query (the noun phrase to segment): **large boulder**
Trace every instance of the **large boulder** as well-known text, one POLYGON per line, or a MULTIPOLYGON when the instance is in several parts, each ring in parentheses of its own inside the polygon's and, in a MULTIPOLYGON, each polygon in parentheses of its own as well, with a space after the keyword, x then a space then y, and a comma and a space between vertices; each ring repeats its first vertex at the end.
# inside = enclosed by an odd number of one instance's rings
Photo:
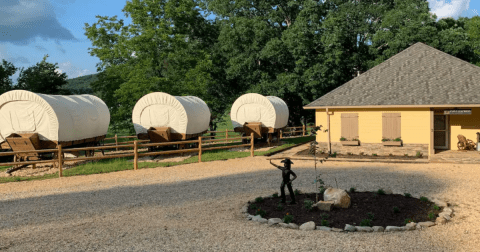
POLYGON ((334 201, 334 207, 339 208, 349 208, 351 203, 351 201, 350 197, 346 191, 341 189, 335 188, 328 188, 324 193, 324 201, 334 201))

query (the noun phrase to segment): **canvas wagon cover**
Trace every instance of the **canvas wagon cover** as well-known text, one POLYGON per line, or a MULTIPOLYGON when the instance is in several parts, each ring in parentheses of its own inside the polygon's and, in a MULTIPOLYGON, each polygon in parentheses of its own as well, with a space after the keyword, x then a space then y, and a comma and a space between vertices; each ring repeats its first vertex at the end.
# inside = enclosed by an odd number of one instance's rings
POLYGON ((242 127, 245 122, 261 122, 263 127, 278 129, 286 126, 288 122, 289 112, 287 105, 283 100, 275 96, 265 96, 254 93, 249 93, 241 96, 233 103, 231 110, 231 117, 233 128, 242 127))
POLYGON ((197 134, 208 130, 211 115, 210 110, 205 102, 200 98, 193 96, 173 96, 169 94, 161 92, 153 92, 142 97, 136 104, 132 113, 132 119, 134 126, 137 135, 141 133, 146 133, 150 127, 171 127, 171 133, 197 134))
POLYGON ((13 133, 38 133, 40 140, 61 141, 70 141, 81 140, 106 135, 107 133, 110 120, 110 115, 107 105, 99 98, 92 95, 72 95, 68 96, 58 95, 46 95, 23 90, 14 90, 5 93, 0 96, 0 142, 4 142, 6 137, 13 133))

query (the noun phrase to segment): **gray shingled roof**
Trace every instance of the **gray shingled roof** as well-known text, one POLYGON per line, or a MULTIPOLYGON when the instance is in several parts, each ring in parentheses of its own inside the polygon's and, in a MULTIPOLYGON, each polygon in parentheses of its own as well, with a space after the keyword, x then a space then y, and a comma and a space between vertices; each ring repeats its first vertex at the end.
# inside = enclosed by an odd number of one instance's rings
POLYGON ((418 42, 387 60, 314 101, 304 107, 347 106, 394 105, 436 105, 459 104, 480 104, 480 67, 474 65, 422 43, 418 42))

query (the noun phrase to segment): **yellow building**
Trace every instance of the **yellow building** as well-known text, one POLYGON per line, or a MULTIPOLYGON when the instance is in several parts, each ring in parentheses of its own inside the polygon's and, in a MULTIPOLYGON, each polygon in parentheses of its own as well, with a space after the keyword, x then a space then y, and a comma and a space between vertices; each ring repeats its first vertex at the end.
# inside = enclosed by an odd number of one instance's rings
POLYGON ((478 138, 476 132, 480 132, 480 68, 422 43, 417 43, 307 105, 303 108, 315 110, 316 126, 322 125, 322 132, 317 132, 317 140, 322 148, 331 152, 360 154, 395 155, 416 155, 418 151, 424 156, 434 155, 437 149, 458 150, 458 135, 462 135, 476 143, 478 138))

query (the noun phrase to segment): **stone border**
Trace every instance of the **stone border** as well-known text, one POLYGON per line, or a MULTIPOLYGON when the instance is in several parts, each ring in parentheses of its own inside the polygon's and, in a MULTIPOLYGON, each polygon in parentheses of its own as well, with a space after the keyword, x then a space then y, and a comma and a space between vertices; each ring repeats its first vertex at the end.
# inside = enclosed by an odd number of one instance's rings
MULTIPOLYGON (((448 203, 444 201, 436 199, 432 200, 438 207, 443 207, 443 211, 440 213, 435 222, 430 221, 417 223, 413 222, 401 227, 395 226, 388 226, 385 228, 381 226, 366 227, 364 226, 355 226, 346 224, 344 229, 326 227, 324 226, 315 226, 315 223, 312 221, 305 223, 299 226, 293 223, 286 224, 279 218, 271 218, 267 220, 259 215, 255 216, 248 214, 248 206, 250 201, 245 204, 241 209, 242 214, 247 218, 245 219, 261 223, 267 223, 268 226, 279 226, 285 228, 304 230, 306 231, 313 230, 319 230, 335 232, 346 232, 344 231, 353 232, 393 232, 400 231, 423 230, 429 227, 437 225, 442 225, 451 220, 454 211, 450 208, 448 203)), ((263 198, 272 198, 272 194, 271 195, 263 196, 263 198)), ((255 202, 253 198, 252 202, 255 202)))

